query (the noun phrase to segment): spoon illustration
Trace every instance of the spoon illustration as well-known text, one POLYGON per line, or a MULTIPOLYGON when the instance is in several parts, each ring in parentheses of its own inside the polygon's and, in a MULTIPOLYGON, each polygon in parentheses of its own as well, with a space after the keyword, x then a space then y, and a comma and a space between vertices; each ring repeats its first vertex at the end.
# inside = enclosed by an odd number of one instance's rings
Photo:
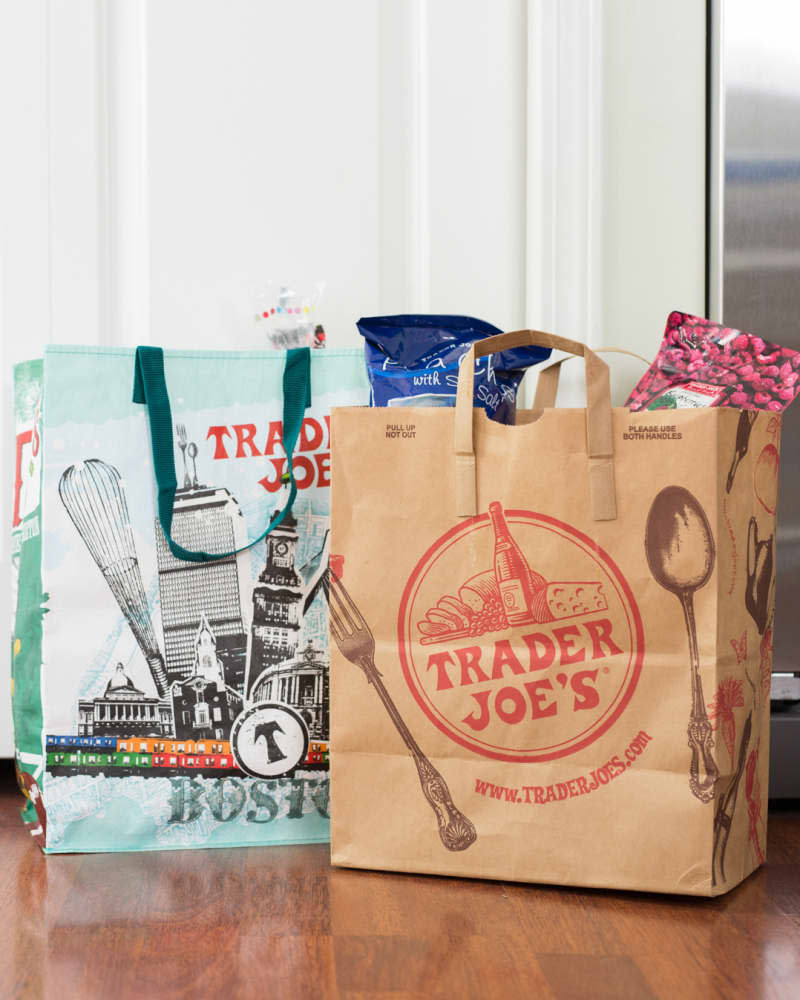
POLYGON ((689 491, 681 487, 668 486, 655 497, 648 515, 645 537, 645 547, 648 564, 655 579, 663 588, 679 597, 684 614, 688 638, 692 678, 692 706, 688 729, 688 742, 692 752, 689 781, 692 793, 703 802, 711 801, 719 773, 712 754, 713 744, 712 728, 707 715, 700 674, 693 596, 695 591, 703 587, 710 578, 715 563, 715 546, 709 522, 701 505, 689 491), (699 772, 702 757, 703 775, 699 772))

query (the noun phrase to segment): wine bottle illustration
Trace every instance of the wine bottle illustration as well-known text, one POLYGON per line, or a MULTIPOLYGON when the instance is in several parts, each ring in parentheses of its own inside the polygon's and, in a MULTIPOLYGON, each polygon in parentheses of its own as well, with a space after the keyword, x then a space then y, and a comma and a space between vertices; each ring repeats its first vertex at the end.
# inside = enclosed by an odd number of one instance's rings
POLYGON ((495 534, 494 571, 506 619, 510 625, 528 624, 534 621, 533 607, 534 601, 534 580, 527 562, 519 546, 512 536, 507 525, 502 507, 499 502, 493 502, 488 506, 495 534))

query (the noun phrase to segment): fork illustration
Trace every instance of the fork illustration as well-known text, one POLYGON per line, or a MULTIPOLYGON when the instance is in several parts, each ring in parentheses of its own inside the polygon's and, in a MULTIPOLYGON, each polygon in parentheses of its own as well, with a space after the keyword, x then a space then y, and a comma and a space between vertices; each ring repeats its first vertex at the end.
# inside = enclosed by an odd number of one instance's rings
POLYGON ((368 680, 375 688, 385 708, 411 754, 417 769, 423 793, 436 814, 441 842, 449 851, 459 851, 467 848, 478 838, 474 826, 470 820, 454 806, 449 790, 443 778, 422 751, 406 725, 384 684, 374 662, 375 640, 366 622, 341 581, 332 572, 327 575, 330 609, 330 629, 340 651, 345 658, 362 669, 368 680))
POLYGON ((178 443, 182 453, 184 468, 184 488, 190 488, 191 482, 188 472, 188 468, 186 460, 187 438, 186 426, 182 423, 177 423, 176 428, 178 439, 178 443))

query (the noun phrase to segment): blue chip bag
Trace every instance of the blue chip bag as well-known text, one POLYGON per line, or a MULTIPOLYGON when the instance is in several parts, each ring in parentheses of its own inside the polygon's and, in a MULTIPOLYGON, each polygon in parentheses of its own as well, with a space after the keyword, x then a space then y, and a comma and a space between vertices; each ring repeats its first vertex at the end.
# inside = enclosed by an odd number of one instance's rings
MULTIPOLYGON (((363 318, 356 325, 364 338, 367 370, 371 388, 371 406, 455 406, 459 362, 473 342, 503 332, 490 324, 472 317, 416 314, 363 318)), ((491 419, 507 424, 515 423, 516 395, 525 369, 548 358, 551 349, 532 346, 508 350, 477 359, 475 365, 475 405, 481 406, 491 419)))

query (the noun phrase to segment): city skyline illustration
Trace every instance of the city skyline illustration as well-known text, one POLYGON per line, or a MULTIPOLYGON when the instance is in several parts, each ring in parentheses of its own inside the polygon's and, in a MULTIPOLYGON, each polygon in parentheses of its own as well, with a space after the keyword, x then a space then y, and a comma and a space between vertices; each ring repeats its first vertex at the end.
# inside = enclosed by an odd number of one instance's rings
MULTIPOLYGON (((75 703, 73 728, 85 730, 87 701, 103 699, 119 664, 134 687, 149 701, 158 693, 155 682, 140 662, 141 642, 133 643, 131 617, 147 622, 160 620, 163 645, 156 642, 156 650, 165 667, 168 684, 163 701, 174 704, 180 694, 182 715, 186 719, 185 684, 196 672, 196 637, 203 618, 215 637, 230 704, 224 723, 224 737, 229 734, 231 723, 245 702, 244 684, 252 649, 253 595, 270 561, 272 535, 243 558, 232 557, 205 564, 186 563, 173 558, 159 523, 154 524, 157 569, 132 614, 125 600, 116 598, 122 613, 82 675, 78 694, 82 709, 75 703)), ((247 533, 243 511, 226 486, 207 486, 198 481, 196 467, 193 477, 185 470, 184 486, 176 491, 172 535, 184 547, 226 552, 246 545, 247 533)), ((301 593, 306 583, 300 571, 321 552, 329 522, 323 505, 310 496, 296 499, 290 520, 295 527, 291 558, 301 593)), ((294 661, 301 665, 300 649, 311 648, 324 663, 326 675, 328 663, 327 608, 321 587, 304 616, 298 599, 298 623, 292 641, 269 657, 271 664, 294 661)), ((121 530, 131 551, 125 554, 136 561, 130 525, 121 530)), ((204 701, 205 695, 196 681, 191 689, 204 701)), ((153 642, 147 642, 147 663, 153 659, 153 642)), ((87 538, 78 529, 91 552, 96 540, 87 538)), ((297 683, 282 690, 298 691, 297 683)), ((182 727, 173 719, 172 731, 182 727)), ((208 735, 220 735, 219 727, 208 735)), ((166 736, 163 723, 158 730, 166 736)), ((327 704, 327 676, 324 687, 327 704)), ((282 500, 275 498, 276 510, 282 500)))

